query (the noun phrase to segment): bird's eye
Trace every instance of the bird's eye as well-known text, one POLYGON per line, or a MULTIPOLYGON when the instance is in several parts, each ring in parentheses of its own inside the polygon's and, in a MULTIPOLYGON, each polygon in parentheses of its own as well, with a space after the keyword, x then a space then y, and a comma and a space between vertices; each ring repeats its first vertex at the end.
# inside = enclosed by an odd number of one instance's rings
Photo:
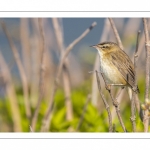
POLYGON ((108 46, 104 46, 101 48, 108 48, 108 46))

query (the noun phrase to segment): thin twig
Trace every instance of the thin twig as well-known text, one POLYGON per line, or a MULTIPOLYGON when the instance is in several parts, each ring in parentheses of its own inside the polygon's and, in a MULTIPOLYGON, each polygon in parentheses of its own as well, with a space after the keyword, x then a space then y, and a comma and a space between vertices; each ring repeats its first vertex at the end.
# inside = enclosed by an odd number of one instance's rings
POLYGON ((44 33, 42 25, 42 18, 38 18, 39 28, 41 40, 42 47, 41 48, 41 60, 40 73, 39 88, 39 95, 37 104, 32 120, 32 124, 31 124, 34 131, 35 131, 35 127, 37 120, 37 119, 39 112, 41 103, 44 95, 45 87, 44 81, 45 75, 45 65, 44 61, 45 53, 45 46, 44 33))
POLYGON ((4 22, 2 23, 2 27, 7 38, 9 42, 9 44, 13 53, 14 57, 18 67, 20 74, 23 87, 23 92, 25 101, 25 105, 26 115, 29 120, 31 119, 31 111, 29 99, 28 83, 26 74, 20 58, 18 51, 8 31, 4 22))
POLYGON ((93 24, 92 22, 92 25, 81 34, 83 35, 80 36, 71 43, 66 49, 64 54, 63 55, 58 69, 57 80, 58 81, 60 75, 62 70, 63 64, 65 60, 69 53, 75 45, 87 35, 97 24, 95 21, 93 24))
MULTIPOLYGON (((149 86, 150 80, 150 66, 149 68, 150 64, 150 47, 149 49, 150 45, 149 37, 148 28, 147 19, 145 18, 143 18, 144 29, 145 35, 145 40, 146 56, 146 69, 145 67, 146 71, 146 77, 145 92, 145 103, 149 98, 149 90, 150 84, 149 86)), ((144 121, 143 119, 144 127, 144 132, 148 132, 149 119, 148 116, 148 110, 145 110, 144 115, 144 121)))
POLYGON ((3 77, 6 83, 6 94, 7 92, 8 99, 10 103, 11 114, 13 123, 13 126, 14 132, 20 132, 22 131, 21 122, 21 118, 19 108, 18 102, 16 94, 15 89, 11 75, 11 72, 10 72, 7 64, 2 54, 1 53, 0 51, 0 67, 2 74, 3 77))
MULTIPOLYGON (((112 95, 111 85, 109 86, 108 86, 103 73, 101 73, 102 76, 105 83, 105 86, 109 93, 113 104, 116 110, 116 111, 118 118, 123 130, 124 130, 125 133, 126 131, 126 130, 125 126, 121 117, 119 106, 119 102, 118 104, 117 99, 119 96, 117 96, 118 97, 114 99, 114 97, 112 95)), ((121 92, 119 92, 119 95, 120 95, 121 92)))
POLYGON ((97 23, 95 22, 87 29, 76 39, 67 47, 61 59, 58 70, 55 81, 52 91, 52 93, 50 99, 50 103, 48 107, 48 109, 44 117, 42 126, 41 130, 44 131, 46 127, 47 129, 50 123, 49 119, 53 104, 54 100, 54 96, 57 89, 57 86, 59 78, 63 68, 63 63, 64 65, 65 60, 69 53, 76 44, 81 40, 95 27, 97 23))
POLYGON ((89 103, 91 99, 91 95, 89 94, 85 103, 83 109, 79 122, 77 126, 76 131, 80 131, 79 130, 82 124, 86 110, 89 103))
POLYGON ((108 18, 109 20, 115 35, 117 42, 119 46, 122 50, 124 49, 119 35, 113 20, 111 19, 113 18, 108 18))
POLYGON ((97 81, 99 92, 103 101, 104 104, 107 111, 109 123, 109 132, 113 132, 112 118, 111 114, 110 107, 107 102, 104 96, 101 88, 100 81, 97 70, 96 71, 96 75, 97 81))

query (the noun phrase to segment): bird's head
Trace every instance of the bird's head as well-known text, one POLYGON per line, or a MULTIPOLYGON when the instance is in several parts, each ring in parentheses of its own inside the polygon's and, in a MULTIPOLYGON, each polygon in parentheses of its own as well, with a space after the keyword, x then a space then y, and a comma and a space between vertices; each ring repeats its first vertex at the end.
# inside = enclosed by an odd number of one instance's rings
POLYGON ((105 42, 101 43, 98 43, 100 44, 90 46, 90 47, 94 47, 95 48, 101 53, 106 53, 118 50, 119 48, 119 47, 116 43, 112 42, 105 42))

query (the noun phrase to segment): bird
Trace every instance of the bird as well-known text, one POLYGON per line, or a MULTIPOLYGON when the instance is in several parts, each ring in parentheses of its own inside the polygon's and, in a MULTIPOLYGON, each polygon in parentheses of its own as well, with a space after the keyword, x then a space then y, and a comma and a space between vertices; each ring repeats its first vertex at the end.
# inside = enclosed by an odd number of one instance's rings
MULTIPOLYGON (((112 86, 114 86, 127 87, 130 100, 132 99, 132 90, 133 90, 137 93, 139 93, 140 92, 137 84, 136 88, 135 86, 135 72, 133 63, 128 55, 114 42, 103 42, 98 44, 90 46, 96 49, 97 49, 99 55, 100 61, 100 70, 103 74, 106 81, 107 85, 112 86)), ((140 106, 136 106, 139 108, 136 109, 140 109, 140 106)), ((141 104, 137 104, 139 105, 141 104)))

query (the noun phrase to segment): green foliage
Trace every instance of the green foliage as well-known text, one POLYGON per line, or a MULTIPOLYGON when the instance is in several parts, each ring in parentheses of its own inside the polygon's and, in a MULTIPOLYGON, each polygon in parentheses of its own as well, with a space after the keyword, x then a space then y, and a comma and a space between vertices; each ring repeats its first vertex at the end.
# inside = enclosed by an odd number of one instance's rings
MULTIPOLYGON (((90 102, 88 104, 86 108, 85 114, 83 115, 83 119, 80 125, 78 131, 77 128, 78 127, 83 111, 83 109, 87 100, 91 85, 90 84, 90 80, 88 80, 78 88, 73 89, 71 95, 72 104, 73 108, 73 118, 71 121, 67 121, 66 116, 65 96, 64 95, 63 89, 58 89, 55 96, 53 110, 51 116, 51 121, 49 129, 49 131, 54 132, 67 132, 70 127, 75 131, 80 132, 108 132, 108 116, 103 104, 102 104, 100 108, 96 107, 90 102)), ((0 122, 2 122, 2 124, 0 128, 0 131, 13 131, 13 125, 11 113, 11 109, 10 104, 8 99, 1 99, 0 102, 0 122)), ((132 125, 130 119, 131 114, 130 101, 126 100, 121 102, 120 107, 122 118, 124 122, 128 132, 132 132, 132 125)), ((29 132, 29 128, 30 122, 26 117, 25 113, 24 100, 23 95, 21 90, 20 89, 17 93, 18 104, 20 109, 21 121, 23 132, 29 132)), ((43 118, 46 112, 48 105, 49 102, 43 99, 40 109, 36 126, 36 131, 40 131, 42 123, 43 118)), ((123 132, 122 128, 120 124, 116 115, 115 114, 115 118, 113 118, 113 124, 115 124, 115 128, 116 132, 123 132)), ((140 119, 139 118, 138 114, 136 114, 136 125, 137 131, 142 132, 143 132, 143 125, 140 119)), ((141 93, 140 94, 140 98, 144 100, 144 95, 142 94, 144 91, 144 85, 143 81, 139 80, 139 85, 141 93)), ((35 108, 32 108, 32 113, 34 112, 35 108)), ((110 101, 109 96, 106 100, 110 101)), ((104 103, 101 100, 100 103, 104 103)), ((112 110, 112 105, 111 107, 111 112, 112 110)))
POLYGON ((8 99, 0 99, 0 120, 1 126, 0 131, 3 132, 9 132, 7 131, 12 132, 13 130, 13 125, 11 113, 10 105, 8 101, 8 99))

